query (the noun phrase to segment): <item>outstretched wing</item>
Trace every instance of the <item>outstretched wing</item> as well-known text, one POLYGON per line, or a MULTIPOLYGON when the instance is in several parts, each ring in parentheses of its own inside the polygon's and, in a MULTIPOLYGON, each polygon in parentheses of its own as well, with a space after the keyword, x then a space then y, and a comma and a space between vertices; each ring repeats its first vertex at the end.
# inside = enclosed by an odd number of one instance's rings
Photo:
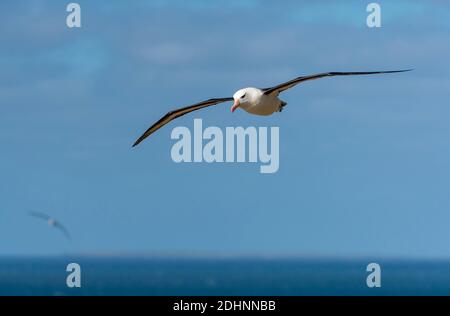
POLYGON ((41 212, 31 211, 30 211, 27 213, 31 216, 42 219, 47 220, 51 219, 50 218, 50 216, 48 216, 48 215, 41 212))
POLYGON ((155 123, 142 134, 133 145, 134 148, 136 146, 146 138, 159 129, 173 120, 188 113, 207 107, 220 103, 228 101, 232 101, 233 99, 231 96, 226 98, 217 98, 211 99, 192 105, 188 106, 169 112, 159 120, 155 123))
POLYGON ((61 230, 61 231, 68 239, 72 239, 71 238, 69 231, 59 222, 55 222, 54 226, 60 230, 61 230))
POLYGON ((263 89, 265 95, 273 93, 279 94, 281 92, 287 89, 291 88, 300 83, 306 81, 318 79, 326 77, 341 76, 364 75, 379 74, 396 73, 410 71, 413 69, 409 69, 407 70, 381 71, 359 72, 330 72, 322 73, 306 76, 301 76, 281 84, 275 86, 270 88, 263 89))

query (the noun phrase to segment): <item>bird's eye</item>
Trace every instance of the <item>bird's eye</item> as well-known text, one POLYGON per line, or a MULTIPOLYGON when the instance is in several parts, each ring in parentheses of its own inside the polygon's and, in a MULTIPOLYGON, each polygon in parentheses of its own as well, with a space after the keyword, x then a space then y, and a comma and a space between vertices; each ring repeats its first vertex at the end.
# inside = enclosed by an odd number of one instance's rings
POLYGON ((242 99, 247 95, 245 94, 241 96, 241 100, 242 99))

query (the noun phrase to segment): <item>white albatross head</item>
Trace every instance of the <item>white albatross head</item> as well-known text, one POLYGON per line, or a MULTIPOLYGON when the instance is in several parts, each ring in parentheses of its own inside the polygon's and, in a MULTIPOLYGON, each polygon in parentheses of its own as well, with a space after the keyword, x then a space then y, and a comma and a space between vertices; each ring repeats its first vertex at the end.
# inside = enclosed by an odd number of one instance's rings
POLYGON ((259 97, 261 93, 261 90, 256 88, 245 88, 239 90, 235 92, 233 96, 234 102, 233 106, 231 108, 231 112, 234 112, 237 108, 241 108, 246 109, 254 105, 259 97))

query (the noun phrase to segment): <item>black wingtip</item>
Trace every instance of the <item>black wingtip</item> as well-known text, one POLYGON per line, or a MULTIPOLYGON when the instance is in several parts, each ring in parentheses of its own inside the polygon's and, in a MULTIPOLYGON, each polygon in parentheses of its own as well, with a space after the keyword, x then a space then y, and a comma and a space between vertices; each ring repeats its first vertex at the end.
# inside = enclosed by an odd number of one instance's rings
POLYGON ((395 73, 408 72, 413 70, 415 69, 403 69, 399 70, 393 70, 379 71, 379 73, 395 73))
POLYGON ((142 141, 143 140, 142 137, 141 137, 137 139, 132 146, 132 148, 133 148, 140 144, 142 141))

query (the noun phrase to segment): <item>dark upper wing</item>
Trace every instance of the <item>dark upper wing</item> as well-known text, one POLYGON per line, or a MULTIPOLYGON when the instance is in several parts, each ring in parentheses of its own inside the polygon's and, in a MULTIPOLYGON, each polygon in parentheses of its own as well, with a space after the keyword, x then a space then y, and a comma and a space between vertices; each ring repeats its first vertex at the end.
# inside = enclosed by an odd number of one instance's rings
POLYGON ((33 211, 29 211, 28 214, 31 216, 39 218, 46 220, 48 220, 51 218, 48 215, 40 212, 33 211))
POLYGON ((55 222, 55 227, 61 230, 64 235, 69 239, 71 239, 71 237, 67 229, 59 222, 55 222))
POLYGON ((326 77, 339 76, 364 75, 379 74, 392 73, 405 72, 413 69, 409 69, 407 70, 383 71, 359 72, 330 72, 298 77, 289 81, 270 88, 263 89, 265 95, 276 92, 277 94, 298 84, 305 81, 313 80, 322 78, 326 77))
POLYGON ((229 97, 227 98, 217 98, 211 99, 192 105, 185 107, 169 112, 145 131, 145 133, 137 139, 137 140, 133 145, 133 147, 137 146, 141 142, 157 130, 171 121, 179 117, 191 112, 210 106, 215 105, 219 103, 233 100, 233 98, 229 97))

